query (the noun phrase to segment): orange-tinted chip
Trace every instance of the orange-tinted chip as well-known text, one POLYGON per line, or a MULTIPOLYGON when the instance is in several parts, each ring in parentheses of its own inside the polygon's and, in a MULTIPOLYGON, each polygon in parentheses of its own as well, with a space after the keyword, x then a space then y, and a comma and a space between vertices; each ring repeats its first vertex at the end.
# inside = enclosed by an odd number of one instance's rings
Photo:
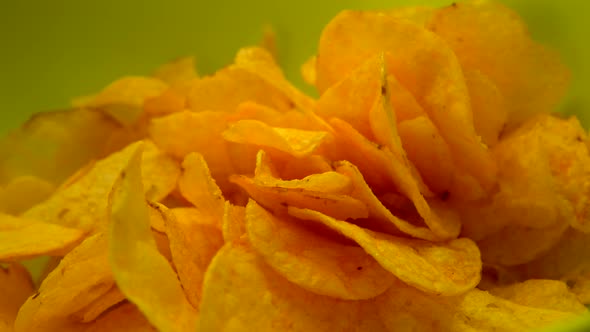
POLYGON ((46 277, 35 295, 29 298, 20 309, 15 324, 15 330, 20 332, 31 331, 58 331, 75 322, 71 316, 78 313, 107 292, 115 284, 108 263, 107 240, 103 234, 97 234, 88 238, 64 257, 56 268, 46 277))
POLYGON ((202 331, 240 331, 244 330, 267 331, 344 331, 353 327, 359 331, 382 331, 383 327, 370 300, 348 301, 340 300, 307 292, 276 273, 257 255, 249 245, 237 242, 232 242, 225 245, 213 260, 207 272, 203 289, 203 298, 197 330, 202 331))
POLYGON ((69 228, 54 224, 40 222, 32 220, 15 217, 0 213, 0 261, 7 261, 20 260, 43 255, 62 255, 66 253, 79 243, 83 239, 85 232, 77 229, 69 228))
POLYGON ((172 261, 176 269, 180 282, 188 300, 196 310, 199 308, 204 274, 211 260, 215 254, 223 245, 223 239, 221 231, 217 224, 213 224, 197 216, 194 218, 187 218, 188 214, 179 215, 178 208, 175 214, 160 204, 159 208, 166 222, 166 230, 170 243, 170 249, 172 256, 172 261))
POLYGON ((18 311, 22 304, 26 301, 29 296, 33 295, 34 290, 32 281, 28 271, 24 267, 17 263, 11 263, 7 268, 0 267, 0 294, 3 294, 0 298, 0 331, 12 331, 14 322, 17 316, 18 311))
POLYGON ((196 153, 191 153, 185 159, 182 165, 183 169, 183 173, 179 181, 179 189, 182 195, 197 208, 198 212, 206 218, 211 219, 211 224, 220 226, 223 214, 225 200, 221 191, 214 180, 211 176, 209 169, 205 160, 202 156, 196 153))
POLYGON ((465 68, 478 70, 492 80, 505 98, 509 110, 508 124, 513 125, 536 113, 552 112, 565 93, 569 80, 569 72, 559 60, 558 56, 544 47, 532 41, 524 22, 516 13, 497 1, 484 0, 463 2, 437 10, 428 24, 428 28, 443 38, 448 45, 452 48, 465 68))
POLYGON ((133 76, 129 76, 120 79, 112 83, 106 87, 99 93, 93 97, 87 102, 75 106, 84 108, 97 109, 103 112, 125 126, 131 126, 137 122, 143 111, 143 104, 147 99, 155 97, 159 95, 167 89, 167 85, 158 79, 149 77, 133 76))
POLYGON ((313 293, 342 299, 353 300, 367 299, 372 298, 384 292, 393 282, 395 278, 391 273, 384 269, 360 247, 341 244, 301 226, 297 225, 297 221, 286 216, 282 217, 274 216, 256 203, 250 200, 246 208, 246 227, 249 241, 253 247, 276 272, 293 283, 313 293))
POLYGON ((132 155, 126 164, 113 189, 109 205, 110 218, 109 230, 109 262, 117 285, 126 298, 137 306, 150 322, 160 331, 169 331, 188 330, 194 327, 197 313, 185 296, 180 283, 176 274, 164 256, 159 252, 150 229, 149 213, 143 192, 141 173, 141 164, 142 146, 140 145, 133 150, 132 155))
POLYGON ((220 186, 223 188, 227 186, 227 176, 233 172, 231 163, 227 149, 227 143, 221 136, 227 125, 227 115, 223 112, 209 111, 197 112, 183 111, 153 120, 149 127, 149 133, 151 138, 162 150, 178 159, 183 160, 190 152, 199 152, 206 160, 212 175, 220 186))
POLYGON ((44 113, 40 113, 34 116, 19 129, 12 132, 0 142, 0 183, 5 184, 20 176, 34 176, 40 179, 45 180, 55 185, 59 184, 91 160, 102 156, 107 142, 112 133, 119 128, 115 122, 99 112, 82 109, 44 113))
POLYGON ((288 213, 297 218, 316 221, 355 241, 383 267, 405 283, 429 293, 449 296, 463 293, 473 288, 480 281, 481 264, 480 253, 475 243, 466 238, 458 239, 443 243, 434 243, 422 240, 402 238, 361 228, 353 224, 338 220, 313 210, 289 207, 288 213))
POLYGON ((322 143, 327 137, 328 133, 323 131, 314 131, 288 128, 272 127, 258 120, 241 120, 232 124, 222 133, 225 140, 237 143, 254 145, 266 148, 272 148, 286 153, 299 158, 307 156, 313 153, 322 143))
POLYGON ((94 322, 90 323, 84 330, 86 332, 100 332, 104 331, 115 332, 126 332, 130 331, 137 332, 155 332, 158 330, 153 327, 135 305, 126 302, 101 316, 94 322))
POLYGON ((242 235, 246 234, 245 217, 245 210, 244 206, 234 205, 227 201, 225 202, 222 229, 222 233, 224 242, 231 242, 239 239, 242 235))
POLYGON ((530 279, 523 282, 517 283, 507 286, 494 288, 489 291, 493 295, 507 299, 515 303, 531 307, 582 314, 588 311, 584 305, 580 303, 575 294, 569 290, 565 282, 554 280, 530 279))

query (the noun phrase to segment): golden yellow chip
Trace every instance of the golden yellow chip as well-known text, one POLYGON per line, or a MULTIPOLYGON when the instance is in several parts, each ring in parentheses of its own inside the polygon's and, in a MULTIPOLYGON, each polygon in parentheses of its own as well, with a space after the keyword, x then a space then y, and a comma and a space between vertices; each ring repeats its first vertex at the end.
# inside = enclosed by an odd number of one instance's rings
POLYGON ((83 240, 85 232, 77 229, 69 228, 54 224, 46 223, 28 219, 16 217, 0 213, 0 261, 4 262, 9 261, 20 260, 45 255, 53 255, 57 256, 65 254, 83 240))
POLYGON ((225 199, 215 180, 211 177, 207 163, 203 157, 197 153, 190 153, 184 160, 182 165, 183 169, 183 173, 180 178, 178 186, 182 195, 197 208, 202 216, 213 219, 211 223, 220 227, 223 214, 225 199))
POLYGON ((484 291, 473 289, 461 296, 445 297, 434 297, 411 287, 394 285, 384 294, 377 299, 376 307, 387 331, 396 331, 403 327, 409 331, 530 331, 573 318, 574 314, 553 310, 536 308, 520 305, 498 297, 493 296, 484 291))
POLYGON ((136 306, 130 303, 125 303, 102 315, 95 321, 83 327, 85 332, 101 332, 105 331, 114 332, 127 332, 131 331, 136 332, 155 332, 158 330, 151 325, 141 312, 138 310, 136 306))
POLYGON ((141 173, 141 160, 143 147, 139 145, 132 151, 132 155, 118 179, 114 187, 109 204, 110 211, 109 238, 109 262, 117 285, 126 298, 137 306, 150 322, 160 331, 168 331, 189 330, 194 327, 197 314, 185 296, 180 283, 176 274, 166 259, 158 250, 150 229, 149 213, 143 192, 141 173))
POLYGON ((300 69, 301 75, 304 81, 308 84, 314 86, 316 85, 316 66, 317 58, 316 56, 312 56, 303 64, 302 64, 300 69))
POLYGON ((289 154, 298 158, 308 156, 318 149, 322 143, 327 138, 328 133, 323 131, 314 131, 288 128, 272 127, 258 120, 241 120, 231 124, 223 133, 223 137, 225 140, 237 143, 254 145, 264 148, 272 148, 289 154))
POLYGON ((233 168, 227 148, 227 143, 221 136, 227 125, 227 116, 224 112, 210 111, 194 112, 184 111, 155 119, 150 123, 149 130, 149 134, 151 138, 162 150, 176 158, 182 161, 190 152, 197 152, 203 156, 207 162, 212 175, 220 186, 224 188, 228 185, 227 180, 227 176, 233 172, 233 168))
POLYGON ((419 25, 378 12, 344 11, 335 17, 324 30, 320 39, 318 63, 318 88, 322 92, 337 82, 370 57, 386 51, 386 60, 388 73, 393 75, 412 93, 439 130, 442 136, 448 144, 457 167, 474 176, 484 189, 491 189, 495 179, 495 165, 486 147, 482 145, 474 127, 468 94, 459 63, 452 51, 442 39, 419 25), (426 85, 422 82, 433 82, 426 85))
POLYGON ((12 331, 14 323, 19 309, 29 296, 33 295, 34 291, 34 286, 28 271, 24 267, 17 263, 13 263, 5 268, 0 266, 0 294, 3 294, 0 297, 0 331, 12 331))
POLYGON ((43 281, 36 294, 28 299, 20 309, 15 324, 15 331, 45 331, 60 330, 75 322, 70 315, 78 313, 111 289, 114 284, 108 261, 107 240, 103 234, 97 234, 88 238, 64 257, 59 264, 43 281))
POLYGON ((526 306, 580 314, 589 312, 585 306, 579 301, 574 293, 570 291, 565 282, 554 280, 530 279, 523 282, 514 284, 507 286, 490 289, 490 293, 496 296, 507 299, 515 303, 526 306))
POLYGON ((237 242, 230 242, 223 247, 213 260, 207 272, 203 289, 203 297, 198 325, 198 331, 239 331, 244 330, 269 331, 344 331, 353 327, 359 331, 379 331, 383 329, 370 300, 346 301, 309 293, 285 279, 272 270, 253 250, 249 245, 237 242))
POLYGON ((166 224, 166 233, 170 241, 169 245, 172 257, 172 261, 174 265, 183 289, 189 302, 192 304, 195 309, 199 309, 204 274, 211 260, 215 254, 222 246, 224 241, 220 230, 217 223, 212 223, 204 218, 199 218, 202 212, 192 216, 187 213, 188 209, 172 211, 161 205, 157 206, 164 217, 166 224))
POLYGON ((435 193, 440 195, 448 192, 450 195, 462 197, 461 193, 453 192, 451 194, 453 178, 455 174, 455 170, 448 145, 428 117, 424 116, 420 116, 404 121, 398 124, 398 131, 404 148, 410 161, 414 164, 424 180, 425 184, 435 193))
POLYGON ((428 24, 428 28, 443 38, 446 44, 452 48, 465 68, 478 70, 492 80, 505 98, 508 109, 508 124, 513 125, 536 113, 545 113, 553 111, 565 93, 569 80, 569 72, 559 60, 558 56, 544 47, 532 41, 524 22, 517 14, 498 1, 482 0, 484 1, 468 1, 437 10, 428 24))
POLYGON ((0 187, 0 212, 16 215, 20 214, 37 204, 48 198, 55 189, 54 185, 47 181, 33 176, 23 176, 12 179, 4 188, 0 187))
POLYGON ((228 112, 233 112, 240 103, 247 101, 252 101, 281 111, 285 111, 292 108, 292 102, 279 90, 257 74, 250 71, 244 68, 234 66, 230 66, 219 71, 212 76, 205 77, 195 80, 191 84, 187 102, 188 108, 193 111, 198 112, 209 110, 228 112))
POLYGON ((12 132, 0 142, 0 184, 5 184, 20 176, 34 176, 40 179, 45 180, 55 185, 59 184, 92 159, 101 157, 104 151, 106 142, 112 133, 118 129, 118 125, 103 114, 88 110, 69 110, 56 112, 40 113, 34 116, 19 129, 12 132))
MULTIPOLYGON (((47 200, 31 208, 22 215, 26 218, 61 225, 86 231, 96 231, 106 225, 108 218, 107 214, 108 196, 117 178, 124 168, 129 159, 141 143, 135 143, 118 152, 113 154, 106 158, 95 163, 91 167, 71 181, 67 186, 62 186, 47 200)), ((175 174, 178 174, 178 166, 171 160, 160 152, 150 143, 146 143, 146 153, 142 163, 146 172, 144 180, 150 195, 154 198, 163 198, 172 188, 175 184, 175 174)))
POLYGON ((487 263, 497 264, 507 266, 512 266, 526 263, 531 261, 548 251, 557 244, 568 227, 566 223, 558 223, 551 226, 539 229, 522 226, 517 226, 507 227, 498 232, 486 237, 482 240, 477 242, 482 254, 483 261, 487 263))
POLYGON ((477 70, 472 70, 465 68, 463 71, 468 89, 473 113, 473 121, 476 132, 480 135, 482 142, 489 147, 493 147, 498 141, 500 135, 505 128, 508 116, 508 109, 504 97, 497 87, 488 77, 477 70))
POLYGON ((186 97, 172 89, 168 89, 163 92, 159 95, 151 98, 146 99, 143 104, 143 109, 148 116, 163 116, 172 113, 183 111, 186 107, 186 97))
POLYGON ((237 240, 245 234, 246 234, 245 217, 245 207, 231 204, 229 201, 225 201, 224 212, 222 226, 222 233, 224 242, 231 242, 237 240))
POLYGON ((400 161, 399 156, 395 157, 387 148, 379 148, 364 138, 347 123, 334 117, 331 122, 338 134, 338 139, 342 140, 344 145, 348 147, 347 160, 358 166, 370 186, 382 191, 387 191, 387 184, 398 190, 411 200, 415 206, 418 213, 437 238, 444 240, 457 237, 460 230, 460 221, 456 216, 448 215, 449 210, 446 206, 429 204, 421 193, 428 190, 422 182, 413 177, 410 169, 400 161), (380 170, 384 178, 381 183, 376 182, 374 170, 380 170))
POLYGON ((415 225, 410 222, 396 216, 376 197, 356 166, 346 161, 343 161, 336 164, 336 170, 350 178, 354 189, 350 195, 366 204, 368 209, 370 219, 366 222, 371 222, 370 227, 383 232, 396 235, 405 234, 421 239, 429 240, 433 241, 439 239, 430 229, 425 226, 415 225))
POLYGON ((99 93, 91 98, 88 102, 76 105, 77 107, 95 109, 105 113, 124 126, 130 126, 136 123, 139 119, 143 112, 143 104, 148 99, 158 96, 168 88, 167 84, 156 78, 136 76, 130 76, 119 79, 106 87, 99 93))
POLYGON ((79 312, 74 314, 70 316, 74 319, 83 323, 92 322, 108 310, 125 300, 125 296, 121 292, 115 284, 110 289, 79 312))
POLYGON ((318 222, 351 239, 357 243, 383 267, 405 283, 428 293, 449 296, 463 293, 475 287, 480 279, 481 266, 480 253, 474 242, 466 238, 458 239, 443 243, 434 243, 422 240, 397 237, 361 228, 353 224, 338 220, 313 210, 289 207, 288 213, 297 218, 318 222))
POLYGON ((359 300, 372 298, 384 292, 393 282, 395 278, 390 272, 384 269, 369 255, 360 247, 338 243, 301 226, 296 219, 274 216, 255 202, 251 200, 246 207, 246 227, 248 239, 252 246, 277 273, 297 285, 313 293, 348 300, 359 300))
POLYGON ((195 65, 195 58, 191 56, 187 57, 182 57, 162 65, 154 72, 153 76, 175 88, 182 87, 194 79, 198 79, 198 76, 195 65))

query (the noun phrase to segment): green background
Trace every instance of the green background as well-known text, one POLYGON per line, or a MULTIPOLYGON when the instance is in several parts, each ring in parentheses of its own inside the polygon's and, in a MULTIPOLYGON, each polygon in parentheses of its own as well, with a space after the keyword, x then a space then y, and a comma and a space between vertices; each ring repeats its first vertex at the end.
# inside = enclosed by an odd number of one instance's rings
MULTIPOLYGON (((451 1, 373 0, 307 0, 291 1, 269 0, 216 0, 212 1, 190 0, 149 1, 143 0, 114 0, 92 1, 66 0, 42 1, 13 1, 1 0, 0 15, 0 134, 20 124, 35 112, 67 108, 72 97, 93 93, 118 77, 130 74, 147 74, 162 63, 184 55, 196 55, 199 73, 211 73, 230 62, 239 47, 259 43, 264 25, 272 25, 277 33, 280 61, 285 68, 287 76, 299 86, 303 86, 298 67, 315 51, 318 37, 322 28, 339 10, 358 8, 387 8, 402 5, 428 4, 445 5, 451 1)), ((578 0, 505 0, 506 3, 518 11, 528 23, 535 38, 558 49, 573 72, 572 89, 561 110, 578 116, 590 128, 590 65, 590 44, 587 37, 590 32, 590 1, 578 0)), ((581 326, 566 330, 582 330, 581 326)))
MULTIPOLYGON (((241 1, 237 0, 172 0, 166 1, 126 0, 81 1, 76 0, 33 1, 2 1, 0 13, 0 133, 23 122, 34 112, 68 107, 71 97, 92 93, 117 78, 127 74, 148 74, 158 65, 182 55, 196 55, 198 68, 201 73, 210 73, 230 62, 239 47, 259 42, 264 24, 271 24, 277 32, 280 58, 288 77, 300 85, 299 65, 315 52, 317 40, 323 26, 339 10, 349 8, 380 8, 411 4, 448 4, 450 0, 421 1, 403 0, 302 0, 296 1, 262 0, 241 1)), ((565 106, 568 112, 578 114, 590 125, 590 116, 583 111, 590 108, 590 96, 584 92, 589 85, 589 65, 583 61, 590 59, 590 46, 588 42, 590 1, 578 0, 504 0, 521 13, 530 26, 534 36, 558 49, 574 73, 572 92, 565 106)))

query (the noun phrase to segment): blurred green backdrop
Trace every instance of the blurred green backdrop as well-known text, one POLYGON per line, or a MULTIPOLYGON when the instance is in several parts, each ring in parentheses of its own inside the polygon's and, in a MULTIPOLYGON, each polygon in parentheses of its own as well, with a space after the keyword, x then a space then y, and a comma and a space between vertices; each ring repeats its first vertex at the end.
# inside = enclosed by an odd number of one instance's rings
MULTIPOLYGON (((315 52, 316 42, 323 26, 339 10, 347 8, 380 8, 414 4, 447 5, 451 0, 418 1, 414 0, 311 0, 287 1, 265 0, 217 0, 213 1, 191 0, 125 0, 82 1, 74 0, 56 0, 52 1, 2 1, 0 16, 0 134, 26 120, 32 113, 67 107, 71 97, 93 93, 113 80, 126 74, 148 74, 159 64, 183 55, 196 55, 198 68, 201 73, 210 73, 230 62, 239 47, 259 42, 264 24, 271 24, 277 32, 281 63, 286 69, 287 76, 299 85, 303 85, 299 75, 299 65, 315 52)), ((572 92, 565 106, 567 112, 575 112, 584 118, 586 124, 590 124, 590 97, 586 92, 589 86, 589 65, 583 61, 590 59, 590 45, 587 41, 590 23, 586 16, 590 9, 590 2, 578 0, 503 0, 520 12, 529 24, 535 37, 557 48, 574 72, 572 92)))
MULTIPOLYGON (((108 0, 98 1, 56 0, 51 1, 3 1, 0 13, 0 135, 19 124, 36 112, 68 107, 71 97, 93 93, 116 78, 129 74, 146 74, 162 63, 184 55, 196 55, 199 73, 210 73, 230 62, 239 47, 259 43, 264 25, 272 25, 277 33, 280 59, 288 77, 302 87, 298 66, 315 52, 317 39, 323 26, 341 9, 367 9, 422 4, 447 5, 451 0, 304 0, 294 1, 260 0, 218 0, 212 1, 190 0, 108 0)), ((576 0, 502 0, 521 14, 528 23, 535 38, 557 48, 573 72, 572 90, 562 108, 565 112, 577 114, 590 128, 590 45, 587 41, 590 30, 590 1, 576 0)), ((559 327, 553 331, 587 331, 588 322, 574 322, 568 327, 559 327)))

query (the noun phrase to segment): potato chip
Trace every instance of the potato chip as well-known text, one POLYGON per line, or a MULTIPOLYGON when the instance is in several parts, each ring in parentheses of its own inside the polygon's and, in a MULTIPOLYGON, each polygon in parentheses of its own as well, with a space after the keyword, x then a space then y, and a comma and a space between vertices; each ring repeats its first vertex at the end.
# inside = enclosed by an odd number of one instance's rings
POLYGON ((173 89, 168 89, 163 92, 159 95, 151 98, 146 99, 143 104, 143 109, 146 115, 151 116, 162 116, 182 111, 186 108, 186 97, 173 89))
POLYGON ((107 239, 103 234, 96 234, 88 238, 66 255, 59 264, 43 281, 36 294, 28 299, 20 309, 15 324, 15 331, 19 332, 60 330, 75 322, 69 316, 81 311, 113 287, 114 281, 108 264, 107 239))
POLYGON ((105 146, 105 142, 118 127, 116 123, 100 113, 88 110, 75 109, 64 111, 41 113, 35 115, 19 129, 12 132, 0 142, 0 184, 5 184, 20 176, 34 176, 40 179, 45 180, 55 185, 59 184, 81 167, 91 160, 102 156, 105 146))
POLYGON ((128 76, 115 81, 106 87, 85 104, 76 106, 83 108, 97 109, 111 117, 124 126, 130 126, 136 123, 142 114, 143 110, 143 104, 146 100, 157 96, 164 92, 167 88, 167 84, 156 78, 136 76, 128 76))
POLYGON ((33 220, 15 217, 0 213, 0 261, 9 261, 20 260, 43 255, 54 255, 58 256, 66 253, 78 244, 84 238, 85 232, 77 229, 69 228, 53 224, 40 222, 33 220))
POLYGON ((549 251, 532 261, 518 267, 518 270, 522 273, 524 278, 562 279, 584 274, 586 270, 590 271, 590 235, 582 233, 572 228, 568 228, 563 234, 556 245, 549 251))
POLYGON ((308 84, 314 86, 316 85, 316 67, 317 57, 315 56, 311 56, 306 62, 302 64, 300 69, 301 75, 304 81, 308 84))
POLYGON ((71 316, 76 320, 85 323, 93 321, 102 314, 116 305, 124 301, 125 297, 121 292, 115 284, 109 290, 80 311, 81 312, 76 313, 71 316))
POLYGON ((352 182, 347 176, 330 170, 325 172, 312 174, 302 179, 284 180, 278 178, 276 168, 272 160, 264 150, 260 150, 257 155, 256 167, 254 177, 257 184, 269 187, 277 187, 289 189, 303 189, 309 191, 337 194, 349 194, 352 190, 352 182))
POLYGON ((580 270, 571 272, 567 275, 561 278, 568 286, 571 292, 575 295, 579 302, 587 306, 590 304, 590 270, 580 270))
POLYGON ((209 110, 216 111, 233 112, 240 103, 247 101, 252 101, 282 111, 292 108, 292 102, 279 90, 259 75, 244 68, 234 66, 230 66, 219 71, 214 75, 201 78, 192 82, 189 92, 187 102, 189 109, 193 111, 198 112, 209 110))
POLYGON ((499 137, 506 125, 508 114, 508 109, 504 97, 497 87, 488 77, 477 70, 464 69, 463 71, 470 98, 473 114, 473 121, 476 131, 481 138, 483 143, 492 148, 498 141, 499 137))
POLYGON ((220 135, 225 129, 227 125, 227 121, 226 114, 222 112, 208 111, 198 112, 183 111, 153 120, 150 124, 149 129, 150 136, 157 146, 167 153, 178 159, 183 160, 190 152, 199 152, 206 160, 213 177, 222 188, 227 186, 227 176, 233 172, 232 164, 227 149, 227 143, 220 135))
POLYGON ((419 189, 425 185, 418 185, 422 181, 417 181, 412 175, 410 170, 399 163, 399 155, 396 159, 388 149, 381 149, 372 144, 361 136, 349 125, 345 122, 335 118, 330 122, 336 130, 338 134, 337 138, 344 141, 351 151, 347 160, 358 166, 364 176, 371 187, 375 186, 377 188, 373 179, 375 174, 370 171, 376 169, 386 173, 382 175, 386 179, 380 185, 381 189, 385 183, 391 183, 395 184, 395 188, 401 192, 412 201, 415 206, 417 211, 427 225, 432 231, 435 236, 442 240, 453 238, 459 234, 460 228, 460 222, 457 217, 445 218, 439 214, 443 213, 445 208, 437 209, 431 207, 421 193, 419 189))
POLYGON ((158 209, 165 219, 166 225, 166 233, 170 242, 169 246, 172 255, 172 259, 188 301, 192 304, 195 309, 198 309, 201 297, 202 283, 205 272, 211 260, 215 254, 223 245, 223 239, 221 231, 216 224, 204 220, 198 217, 194 218, 186 213, 178 214, 179 210, 187 213, 188 209, 175 209, 176 214, 162 205, 158 205, 158 209))
POLYGON ((159 149, 153 142, 146 140, 144 143, 144 151, 142 157, 142 178, 146 194, 146 198, 152 201, 160 201, 170 194, 175 188, 181 172, 179 163, 159 149))
POLYGON ((245 207, 231 204, 229 201, 226 201, 224 207, 224 212, 222 224, 222 233, 224 242, 231 242, 237 240, 245 234, 246 234, 245 217, 245 207))
POLYGON ((201 154, 191 153, 185 159, 182 165, 183 169, 183 173, 179 181, 179 189, 182 195, 198 209, 201 215, 213 219, 212 224, 220 226, 224 208, 225 199, 215 180, 211 176, 207 163, 201 154))
POLYGON ((181 87, 194 79, 198 79, 195 63, 195 58, 191 56, 187 57, 182 57, 162 65, 154 72, 153 76, 173 87, 181 87))
POLYGON ((0 187, 0 211, 9 214, 16 215, 20 214, 35 205, 41 202, 49 197, 55 189, 55 186, 51 183, 45 180, 32 176, 22 176, 13 179, 3 188, 0 187))
POLYGON ((346 161, 341 161, 336 164, 336 170, 341 173, 347 176, 352 180, 353 189, 351 196, 361 201, 366 204, 369 211, 369 217, 373 227, 380 231, 396 235, 404 233, 417 238, 434 241, 439 238, 428 228, 424 226, 415 225, 394 215, 390 210, 386 208, 380 200, 376 197, 356 166, 346 161))
POLYGON ((328 120, 335 117, 347 122, 363 135, 370 140, 375 140, 369 121, 369 113, 375 104, 381 103, 381 90, 384 72, 384 61, 382 53, 370 58, 337 83, 332 86, 323 93, 317 103, 317 114, 328 120))
POLYGON ((326 138, 329 133, 321 131, 312 131, 288 128, 272 127, 260 121, 254 120, 241 120, 229 125, 222 135, 225 140, 237 143, 254 145, 266 148, 273 148, 299 158, 307 156, 313 153, 322 143, 326 138))
POLYGON ((360 247, 340 244, 330 239, 317 234, 297 224, 297 220, 291 220, 287 217, 276 217, 251 200, 246 207, 246 227, 249 241, 252 246, 277 273, 297 285, 313 293, 348 300, 370 299, 384 292, 394 282, 394 277, 380 265, 360 247))
POLYGON ((3 294, 0 298, 0 331, 13 331, 13 325, 20 307, 34 292, 34 286, 28 271, 24 267, 17 263, 11 263, 8 267, 4 268, 0 266, 0 294, 3 294))
POLYGON ((452 49, 465 68, 478 70, 492 80, 505 98, 508 109, 508 124, 513 125, 536 113, 552 112, 565 93, 569 80, 569 72, 559 60, 557 55, 540 45, 532 41, 524 23, 517 14, 499 2, 486 0, 464 2, 437 10, 427 27, 443 38, 452 49))
MULTIPOLYGON (((244 69, 249 72, 256 75, 261 78, 267 83, 281 92, 301 110, 313 116, 313 110, 315 106, 315 101, 311 98, 304 94, 292 85, 284 76, 280 67, 278 66, 269 52, 259 47, 251 47, 247 48, 242 48, 237 54, 235 58, 235 66, 244 69)), ((315 118, 320 122, 323 123, 319 118, 315 118)))
POLYGON ((409 159, 419 172, 428 188, 439 195, 446 192, 450 192, 455 170, 448 145, 440 135, 437 129, 432 123, 428 117, 423 116, 419 116, 412 119, 401 122, 398 126, 398 130, 401 141, 409 159))
POLYGON ((83 329, 84 332, 100 332, 104 331, 115 332, 125 332, 129 331, 138 332, 154 332, 158 330, 153 327, 137 308, 137 307, 130 303, 126 302, 110 311, 106 313, 88 326, 83 329))
POLYGON ((533 228, 522 226, 517 226, 507 227, 496 233, 485 238, 477 243, 481 251, 483 261, 487 263, 497 264, 507 266, 512 266, 526 263, 533 260, 549 250, 558 243, 561 237, 568 227, 566 223, 559 223, 545 228, 533 228))
MULTIPOLYGON (((60 188, 47 200, 25 212, 23 217, 87 231, 96 231, 107 224, 107 212, 108 196, 117 178, 122 171, 134 151, 140 143, 135 143, 118 152, 113 154, 106 158, 97 162, 89 169, 74 180, 70 185, 60 188)), ((153 188, 148 194, 156 198, 164 196, 175 184, 175 176, 178 172, 176 165, 164 155, 159 152, 149 143, 144 143, 147 145, 145 157, 142 161, 144 173, 144 180, 148 189, 153 188)))
POLYGON ((300 219, 316 221, 351 239, 356 242, 383 267, 404 282, 425 292, 449 296, 463 293, 476 286, 480 279, 481 266, 480 253, 475 243, 466 238, 457 239, 438 244, 422 240, 397 237, 361 228, 357 226, 344 221, 340 221, 313 210, 289 207, 288 211, 290 215, 300 219))
POLYGON ((362 301, 344 301, 307 292, 283 278, 271 269, 253 250, 249 245, 237 242, 230 242, 223 247, 213 260, 206 274, 203 292, 203 298, 198 325, 198 331, 239 331, 243 330, 266 331, 379 331, 384 329, 375 312, 370 300, 362 301))
POLYGON ((388 73, 393 75, 413 94, 432 120, 449 146, 457 166, 476 178, 483 188, 489 189, 493 186, 495 178, 495 166, 487 149, 482 145, 474 129, 468 94, 458 61, 452 51, 439 37, 423 28, 408 21, 396 19, 383 13, 374 12, 344 11, 335 17, 324 30, 320 40, 318 62, 318 87, 322 92, 345 76, 353 69, 370 57, 381 52, 386 52, 386 60, 388 73), (353 40, 347 36, 357 36, 353 40))
POLYGON ((146 317, 158 330, 165 331, 189 330, 194 328, 197 313, 186 298, 175 273, 165 258, 158 251, 150 230, 150 226, 148 210, 143 193, 141 174, 141 160, 142 146, 138 145, 132 155, 118 179, 113 190, 109 204, 111 220, 109 227, 109 262, 117 285, 127 299, 136 304, 146 317))
POLYGON ((573 314, 569 313, 520 305, 492 295, 484 291, 473 289, 461 296, 445 297, 434 297, 410 287, 393 285, 385 294, 377 298, 376 306, 387 331, 394 331, 402 330, 411 331, 528 331, 575 317, 573 314))
POLYGON ((494 288, 490 290, 491 294, 511 301, 518 304, 530 307, 582 314, 588 311, 584 305, 579 302, 575 294, 570 291, 565 283, 561 281, 536 279, 530 279, 523 282, 507 286, 494 288))

